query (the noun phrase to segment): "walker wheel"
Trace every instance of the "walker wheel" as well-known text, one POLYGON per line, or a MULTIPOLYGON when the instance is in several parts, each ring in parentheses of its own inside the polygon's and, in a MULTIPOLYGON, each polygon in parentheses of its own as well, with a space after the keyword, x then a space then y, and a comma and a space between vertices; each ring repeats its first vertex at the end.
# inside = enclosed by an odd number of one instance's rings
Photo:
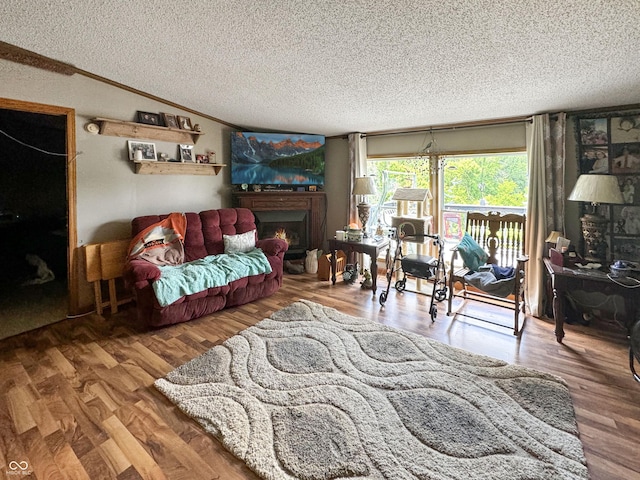
POLYGON ((383 307, 387 299, 387 294, 386 292, 382 292, 380 295, 379 300, 380 305, 383 307))
POLYGON ((440 302, 445 300, 447 295, 447 288, 445 287, 444 289, 440 289, 436 290, 435 295, 435 297, 436 301, 440 302))
POLYGON ((435 319, 437 315, 437 307, 434 305, 432 305, 430 310, 430 314, 432 322, 435 322, 435 319))
POLYGON ((398 292, 402 292, 405 290, 406 286, 406 280, 402 279, 404 280, 400 280, 395 283, 395 288, 398 292))

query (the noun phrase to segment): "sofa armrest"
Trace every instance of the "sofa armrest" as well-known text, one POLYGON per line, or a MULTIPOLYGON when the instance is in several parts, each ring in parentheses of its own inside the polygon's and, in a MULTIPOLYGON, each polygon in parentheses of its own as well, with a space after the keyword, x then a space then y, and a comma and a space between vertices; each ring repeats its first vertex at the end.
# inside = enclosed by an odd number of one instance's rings
POLYGON ((124 275, 127 282, 135 288, 142 288, 153 281, 159 279, 161 275, 160 270, 157 265, 145 260, 134 259, 127 262, 125 266, 125 270, 124 275))
POLYGON ((256 241, 256 247, 262 249, 266 256, 277 256, 282 253, 283 255, 288 249, 288 244, 285 240, 277 238, 269 238, 256 241))

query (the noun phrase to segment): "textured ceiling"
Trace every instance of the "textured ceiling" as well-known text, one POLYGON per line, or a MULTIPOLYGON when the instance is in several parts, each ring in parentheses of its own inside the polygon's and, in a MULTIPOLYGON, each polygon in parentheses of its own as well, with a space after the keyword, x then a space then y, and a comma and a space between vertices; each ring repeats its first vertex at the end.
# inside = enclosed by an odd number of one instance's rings
POLYGON ((640 0, 584 0, 562 1, 536 0, 392 0, 380 1, 312 0, 139 0, 135 1, 39 0, 3 0, 0 5, 0 40, 76 67, 242 127, 336 135, 356 131, 369 132, 518 116, 548 111, 584 109, 640 103, 640 0))

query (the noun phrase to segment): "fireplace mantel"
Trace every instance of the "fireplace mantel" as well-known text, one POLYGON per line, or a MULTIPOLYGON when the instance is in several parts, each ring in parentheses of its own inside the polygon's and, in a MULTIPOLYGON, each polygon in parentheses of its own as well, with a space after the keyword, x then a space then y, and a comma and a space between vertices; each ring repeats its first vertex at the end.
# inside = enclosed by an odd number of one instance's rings
POLYGON ((310 236, 311 248, 317 248, 321 249, 324 241, 325 233, 323 227, 326 211, 326 196, 324 192, 297 192, 275 191, 267 191, 263 192, 234 192, 233 197, 234 207, 248 208, 253 211, 300 210, 304 210, 308 212, 310 221, 310 236))

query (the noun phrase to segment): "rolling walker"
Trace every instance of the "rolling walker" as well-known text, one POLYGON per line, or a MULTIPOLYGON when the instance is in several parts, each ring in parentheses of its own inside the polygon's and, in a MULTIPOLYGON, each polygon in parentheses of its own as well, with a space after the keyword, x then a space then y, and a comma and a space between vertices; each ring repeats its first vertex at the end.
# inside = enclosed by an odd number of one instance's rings
POLYGON ((381 306, 384 307, 391 287, 394 271, 398 272, 395 284, 395 289, 399 292, 405 292, 407 277, 410 276, 416 278, 433 281, 433 288, 429 310, 432 323, 437 315, 437 307, 434 302, 440 302, 446 299, 448 291, 446 276, 446 270, 443 259, 444 242, 438 234, 420 235, 406 236, 397 240, 393 261, 387 264, 387 286, 386 291, 381 292, 379 300, 381 306), (403 242, 422 244, 432 242, 437 248, 437 258, 429 255, 413 254, 403 255, 402 250, 403 242), (401 268, 394 270, 399 260, 401 268), (401 270, 402 278, 398 275, 401 270))

